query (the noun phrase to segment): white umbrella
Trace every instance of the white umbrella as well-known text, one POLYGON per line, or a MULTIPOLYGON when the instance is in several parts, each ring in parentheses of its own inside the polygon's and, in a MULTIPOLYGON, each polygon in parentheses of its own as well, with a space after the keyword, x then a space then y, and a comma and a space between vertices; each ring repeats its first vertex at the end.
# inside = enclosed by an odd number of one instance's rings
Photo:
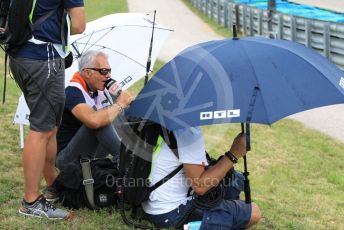
POLYGON ((22 94, 19 98, 18 107, 17 105, 16 113, 14 117, 13 123, 21 125, 20 126, 20 147, 23 148, 24 144, 24 125, 29 125, 29 117, 30 111, 25 101, 24 95, 22 94))
MULTIPOLYGON (((100 50, 109 55, 109 59, 112 70, 112 77, 122 84, 123 89, 126 89, 145 75, 148 56, 151 43, 152 34, 153 20, 149 15, 134 13, 119 13, 105 16, 96 20, 87 23, 85 32, 83 34, 70 36, 74 57, 74 61, 72 66, 66 70, 66 81, 77 71, 78 57, 84 52, 88 50, 100 50)), ((159 51, 172 30, 165 27, 159 24, 155 23, 152 47, 151 60, 151 67, 153 66, 157 57, 159 51)))
MULTIPOLYGON (((152 49, 151 54, 151 71, 161 47, 168 37, 172 30, 155 22, 154 27, 153 40, 152 44, 153 19, 149 14, 131 13, 121 13, 108 15, 87 23, 84 33, 70 36, 69 39, 69 44, 71 44, 73 55, 73 65, 65 71, 65 83, 67 84, 75 72, 78 71, 78 59, 86 50, 99 50, 105 53, 109 56, 109 60, 112 71, 112 78, 121 83, 123 89, 127 89, 146 74, 146 67, 150 48, 152 49)), ((22 96, 18 103, 17 111, 14 119, 14 123, 19 124, 21 128, 21 141, 23 138, 22 128, 24 124, 29 124, 28 119, 30 112, 22 96)))

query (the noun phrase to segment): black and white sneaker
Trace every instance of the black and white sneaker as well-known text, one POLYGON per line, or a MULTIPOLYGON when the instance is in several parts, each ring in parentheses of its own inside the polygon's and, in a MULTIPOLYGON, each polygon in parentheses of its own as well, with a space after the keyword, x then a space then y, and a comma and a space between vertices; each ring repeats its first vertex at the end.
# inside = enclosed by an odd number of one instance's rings
POLYGON ((72 213, 69 212, 61 209, 56 208, 52 203, 48 201, 41 195, 42 196, 38 197, 34 203, 30 205, 28 204, 23 200, 19 209, 19 213, 23 215, 28 216, 42 218, 46 218, 52 220, 68 220, 72 218, 72 213))

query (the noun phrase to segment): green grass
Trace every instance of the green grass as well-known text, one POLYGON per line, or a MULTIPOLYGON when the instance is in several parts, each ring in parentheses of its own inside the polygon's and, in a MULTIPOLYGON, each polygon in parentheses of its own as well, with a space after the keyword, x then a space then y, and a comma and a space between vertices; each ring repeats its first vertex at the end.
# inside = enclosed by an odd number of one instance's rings
POLYGON ((189 9, 206 23, 218 34, 224 37, 232 37, 232 30, 229 30, 229 28, 227 28, 218 24, 213 20, 204 15, 204 14, 197 9, 193 7, 190 0, 182 0, 182 1, 185 5, 189 7, 189 9))
MULTIPOLYGON (((261 207, 263 218, 261 223, 253 229, 344 229, 344 144, 334 140, 320 133, 306 128, 294 120, 285 119, 270 126, 251 124, 252 151, 247 154, 253 200, 261 207)), ((85 209, 74 211, 75 217, 71 222, 57 222, 21 217, 16 213, 23 194, 21 157, 21 150, 19 146, 19 127, 12 124, 20 91, 12 80, 8 77, 7 99, 5 105, 0 105, 0 163, 0 229, 131 229, 123 224, 120 215, 116 212, 107 210, 93 211, 85 209)), ((240 124, 227 124, 202 127, 205 133, 206 145, 207 150, 214 156, 218 156, 227 150, 236 134, 240 131, 240 124)), ((85 5, 88 6, 87 19, 91 20, 107 13, 126 8, 126 4, 120 4, 121 1, 102 0, 104 1, 87 0, 85 5)), ((135 96, 143 85, 143 81, 135 84, 130 90, 135 96)), ((3 82, 3 65, 0 65, 0 82, 3 82)), ((155 70, 162 66, 163 62, 158 62, 155 66, 155 70)), ((237 168, 242 169, 242 159, 237 168)), ((0 92, 2 92, 2 84, 0 84, 0 92)))
MULTIPOLYGON (((133 85, 128 89, 130 93, 134 96, 136 96, 141 90, 144 86, 144 79, 141 79, 133 85)), ((164 64, 165 63, 160 60, 156 60, 155 64, 153 68, 153 71, 150 75, 149 73, 149 78, 155 74, 164 64)))
MULTIPOLYGON (((289 119, 285 119, 276 123, 272 126, 257 125, 253 124, 251 132, 252 144, 252 150, 247 155, 250 174, 252 195, 254 201, 262 208, 263 220, 255 229, 343 229, 344 225, 343 215, 344 193, 343 178, 344 170, 343 164, 344 160, 344 144, 312 130, 304 128, 300 123, 289 119)), ((227 150, 233 138, 240 130, 240 125, 220 125, 204 127, 207 150, 216 155, 220 154, 227 150)), ((243 168, 240 162, 237 168, 243 168)))
POLYGON ((85 0, 86 17, 87 21, 90 21, 105 15, 116 13, 128 12, 128 9, 126 0, 111 0, 113 1, 107 0, 85 0))

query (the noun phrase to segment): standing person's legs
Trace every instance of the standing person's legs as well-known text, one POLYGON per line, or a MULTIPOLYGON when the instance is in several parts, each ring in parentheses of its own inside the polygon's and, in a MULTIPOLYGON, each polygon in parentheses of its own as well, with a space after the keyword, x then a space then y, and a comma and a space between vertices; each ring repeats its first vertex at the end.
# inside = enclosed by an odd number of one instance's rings
POLYGON ((23 152, 23 157, 24 179, 24 189, 25 193, 24 197, 25 201, 30 202, 28 203, 35 201, 40 194, 40 183, 43 170, 46 166, 45 164, 46 152, 46 147, 52 135, 53 131, 47 132, 38 132, 30 130, 26 139, 23 152))
POLYGON ((57 147, 56 138, 57 128, 56 126, 52 132, 52 134, 49 138, 47 145, 47 151, 45 159, 45 164, 43 172, 43 175, 45 179, 46 183, 47 186, 51 186, 56 178, 57 174, 55 166, 56 155, 57 147))
POLYGON ((14 59, 10 58, 10 64, 11 70, 16 81, 21 88, 23 92, 30 111, 30 130, 24 147, 23 160, 25 191, 24 198, 20 205, 19 214, 32 217, 42 217, 50 219, 69 219, 72 217, 71 213, 61 209, 55 208, 44 196, 40 195, 40 181, 43 173, 49 184, 53 180, 56 175, 54 171, 54 165, 48 162, 53 161, 56 150, 56 126, 58 126, 61 120, 64 104, 64 64, 62 59, 57 59, 48 61, 24 59, 25 58, 14 59))
POLYGON ((58 126, 61 120, 64 104, 64 64, 62 59, 48 60, 34 60, 22 58, 15 59, 10 58, 10 64, 11 70, 16 81, 22 90, 24 94, 27 104, 30 110, 30 130, 24 146, 23 157, 25 192, 24 199, 28 202, 34 201, 39 197, 40 180, 43 173, 49 184, 56 176, 54 164, 48 163, 54 160, 54 156, 56 153, 56 126, 58 126), (50 71, 48 70, 49 65, 50 71))

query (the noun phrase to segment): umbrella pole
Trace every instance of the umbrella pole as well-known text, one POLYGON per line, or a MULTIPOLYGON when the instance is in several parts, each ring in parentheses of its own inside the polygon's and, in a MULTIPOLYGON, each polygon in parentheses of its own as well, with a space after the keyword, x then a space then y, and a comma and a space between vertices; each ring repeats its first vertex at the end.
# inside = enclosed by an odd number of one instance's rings
POLYGON ((151 64, 151 60, 152 48, 154 35, 155 23, 156 14, 156 10, 154 10, 154 14, 152 30, 151 39, 150 44, 148 57, 146 67, 146 73, 144 83, 144 85, 146 85, 148 81, 148 76, 150 69, 151 64))
POLYGON ((81 54, 78 49, 74 43, 71 44, 73 45, 71 45, 76 53, 77 53, 77 57, 80 57, 81 55, 81 54))
MULTIPOLYGON (((245 202, 247 203, 251 203, 251 196, 250 183, 248 178, 249 174, 247 167, 247 160, 246 156, 247 155, 243 156, 244 164, 244 172, 243 174, 245 179, 244 184, 245 202)), ((250 124, 248 123, 246 123, 246 150, 249 151, 251 150, 250 145, 250 124)), ((244 123, 241 123, 242 134, 243 133, 245 132, 244 126, 244 123)))

